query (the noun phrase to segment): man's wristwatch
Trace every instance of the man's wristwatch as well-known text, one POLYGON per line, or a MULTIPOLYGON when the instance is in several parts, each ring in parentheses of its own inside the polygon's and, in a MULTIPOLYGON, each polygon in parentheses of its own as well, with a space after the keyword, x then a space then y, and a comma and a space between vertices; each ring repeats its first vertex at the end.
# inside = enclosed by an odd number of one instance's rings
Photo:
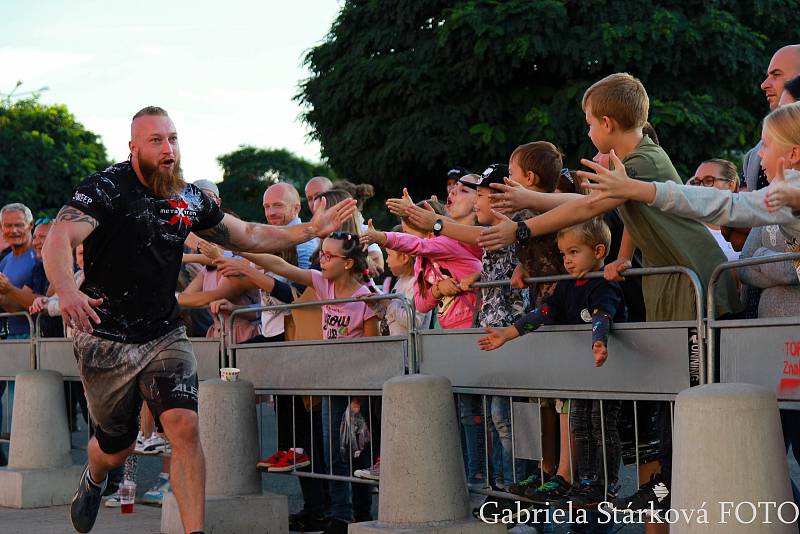
POLYGON ((437 219, 439 220, 436 220, 432 228, 434 236, 438 236, 442 233, 444 223, 442 219, 437 219))
POLYGON ((531 238, 531 231, 524 220, 517 222, 516 241, 519 243, 523 243, 531 238))

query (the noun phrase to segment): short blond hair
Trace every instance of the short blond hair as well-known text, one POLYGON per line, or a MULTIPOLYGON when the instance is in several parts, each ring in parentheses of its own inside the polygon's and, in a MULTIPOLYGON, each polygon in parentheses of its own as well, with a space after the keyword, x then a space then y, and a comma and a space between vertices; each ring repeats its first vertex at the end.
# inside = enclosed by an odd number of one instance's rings
POLYGON ((559 239, 563 236, 570 233, 577 233, 583 243, 593 248, 601 244, 605 246, 605 253, 604 258, 609 254, 611 243, 611 233, 610 229, 602 217, 596 217, 580 223, 560 230, 557 235, 559 239))
POLYGON ((649 108, 649 99, 645 89, 641 82, 636 78, 627 73, 615 73, 604 78, 595 83, 585 91, 582 101, 582 108, 585 112, 587 107, 591 109, 591 113, 596 117, 600 118, 606 116, 616 121, 623 130, 630 130, 643 127, 648 120, 649 108))
POLYGON ((800 145, 800 101, 780 107, 768 114, 764 121, 763 125, 764 133, 770 136, 775 143, 785 146, 789 146, 800 145))

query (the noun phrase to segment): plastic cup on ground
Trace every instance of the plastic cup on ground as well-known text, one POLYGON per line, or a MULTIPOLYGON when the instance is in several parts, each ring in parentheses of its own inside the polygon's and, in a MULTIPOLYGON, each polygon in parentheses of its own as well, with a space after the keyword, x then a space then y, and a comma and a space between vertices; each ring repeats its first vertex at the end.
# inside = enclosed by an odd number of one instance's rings
POLYGON ((118 491, 121 507, 121 513, 125 514, 129 513, 133 513, 136 493, 136 483, 126 479, 120 487, 118 491))
POLYGON ((238 377, 241 369, 235 368, 225 367, 220 369, 220 377, 223 381, 232 382, 238 381, 238 377))

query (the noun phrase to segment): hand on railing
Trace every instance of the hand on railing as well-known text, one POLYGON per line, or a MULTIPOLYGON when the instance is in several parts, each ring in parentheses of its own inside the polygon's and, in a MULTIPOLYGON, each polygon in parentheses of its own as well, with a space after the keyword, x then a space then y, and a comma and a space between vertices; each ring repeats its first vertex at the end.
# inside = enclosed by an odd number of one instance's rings
POLYGON ((619 282, 624 280, 623 272, 631 268, 632 264, 630 260, 624 258, 620 258, 608 264, 604 267, 604 276, 606 280, 619 282))
POLYGON ((522 263, 518 263, 512 274, 510 286, 516 288, 523 289, 527 287, 525 280, 529 275, 528 271, 522 263))
POLYGON ((451 297, 459 294, 461 291, 459 284, 452 278, 444 278, 431 286, 431 294, 436 300, 446 297, 451 297))
POLYGON ((227 299, 221 299, 212 301, 209 305, 210 312, 215 315, 220 314, 225 314, 229 313, 238 307, 227 299))
POLYGON ((479 281, 481 276, 481 272, 477 272, 463 277, 459 283, 459 289, 464 292, 471 291, 473 284, 479 281))
POLYGON ((49 301, 48 297, 36 297, 32 303, 29 308, 29 313, 33 314, 42 313, 47 314, 47 306, 49 301))

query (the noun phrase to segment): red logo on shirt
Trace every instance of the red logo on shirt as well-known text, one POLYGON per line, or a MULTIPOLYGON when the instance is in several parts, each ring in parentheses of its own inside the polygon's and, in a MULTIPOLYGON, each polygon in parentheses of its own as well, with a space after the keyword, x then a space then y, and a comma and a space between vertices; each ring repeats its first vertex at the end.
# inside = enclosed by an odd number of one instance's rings
POLYGON ((172 214, 172 216, 167 223, 171 225, 174 225, 181 222, 187 226, 191 226, 192 222, 190 218, 187 214, 187 211, 192 214, 194 214, 193 210, 187 210, 189 206, 187 202, 182 198, 175 200, 168 200, 168 204, 173 209, 162 209, 162 213, 168 214, 172 214))

